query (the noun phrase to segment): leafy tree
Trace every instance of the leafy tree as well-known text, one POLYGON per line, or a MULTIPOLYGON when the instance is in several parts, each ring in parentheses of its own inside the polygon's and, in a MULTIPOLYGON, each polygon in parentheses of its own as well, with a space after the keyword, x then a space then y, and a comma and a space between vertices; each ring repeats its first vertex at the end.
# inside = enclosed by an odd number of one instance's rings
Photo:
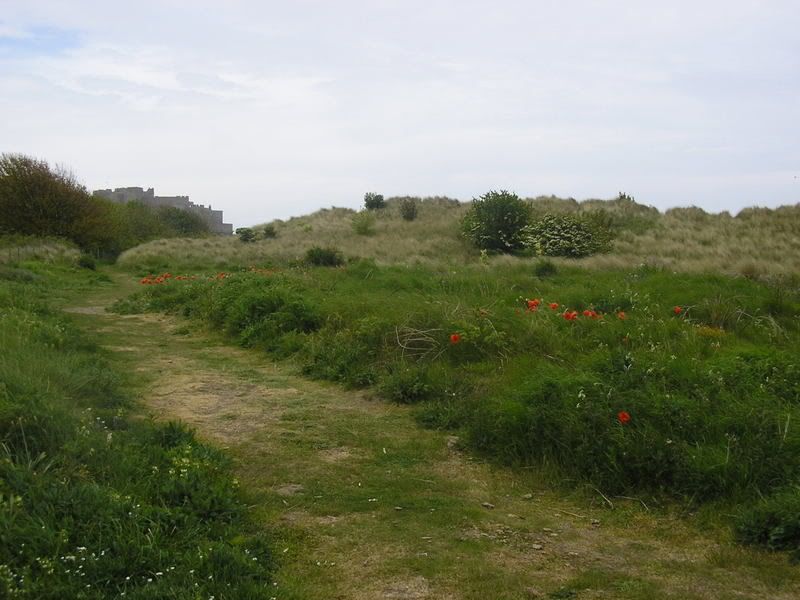
POLYGON ((199 215, 190 211, 175 207, 160 207, 157 211, 159 217, 171 231, 178 235, 193 236, 205 234, 209 233, 209 226, 199 215))

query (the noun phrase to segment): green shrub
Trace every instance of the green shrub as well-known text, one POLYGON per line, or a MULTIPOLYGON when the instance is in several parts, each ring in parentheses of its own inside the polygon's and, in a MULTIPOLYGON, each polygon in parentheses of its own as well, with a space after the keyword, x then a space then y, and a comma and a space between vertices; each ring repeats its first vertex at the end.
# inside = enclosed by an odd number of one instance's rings
POLYGON ((364 205, 367 210, 377 210, 385 208, 386 204, 383 195, 372 192, 367 192, 364 197, 364 205))
POLYGON ((491 191, 474 200, 470 208, 462 221, 462 232, 474 245, 480 249, 503 252, 513 252, 521 250, 525 247, 525 229, 529 222, 529 209, 526 203, 515 194, 505 191, 491 191))
POLYGON ((305 257, 307 263, 316 266, 339 266, 344 264, 344 258, 342 254, 338 249, 332 248, 325 248, 316 246, 307 250, 305 257))
POLYGON ((549 256, 582 257, 593 254, 605 248, 609 240, 604 238, 601 232, 605 231, 600 224, 594 226, 586 219, 568 214, 561 215, 547 215, 526 227, 524 233, 525 245, 540 255, 549 256))
POLYGON ((417 202, 413 199, 408 198, 401 201, 400 208, 399 208, 401 217, 407 221, 412 221, 416 219, 418 215, 418 211, 417 202))
POLYGON ((246 243, 251 243, 256 241, 256 235, 253 229, 246 227, 237 228, 235 232, 241 242, 246 243))
POLYGON ((410 365, 400 363, 389 368, 387 374, 381 379, 378 389, 382 396, 390 400, 400 403, 409 404, 428 399, 434 391, 434 387, 428 373, 428 369, 424 366, 410 365))
POLYGON ((356 213, 352 218, 351 223, 353 231, 358 235, 373 235, 375 232, 374 225, 375 227, 375 216, 366 210, 356 213))
POLYGON ((536 261, 533 268, 535 276, 541 279, 548 277, 554 276, 558 270, 556 265, 552 261, 545 259, 541 259, 536 261))
POLYGON ((95 258, 88 254, 81 254, 78 260, 78 265, 79 267, 91 270, 96 270, 96 263, 95 258))
POLYGON ((262 231, 262 239, 273 239, 277 237, 277 231, 275 225, 270 223, 263 226, 262 231))
POLYGON ((766 547, 772 550, 785 550, 792 551, 795 559, 800 561, 800 486, 796 486, 764 499, 751 509, 745 511, 740 515, 737 525, 737 537, 742 542, 766 547))

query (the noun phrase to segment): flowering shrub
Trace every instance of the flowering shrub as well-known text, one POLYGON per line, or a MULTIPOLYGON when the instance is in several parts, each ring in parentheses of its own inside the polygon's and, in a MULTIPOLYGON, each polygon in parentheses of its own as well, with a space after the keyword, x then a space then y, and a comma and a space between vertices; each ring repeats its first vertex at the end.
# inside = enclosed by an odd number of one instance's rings
POLYGON ((606 246, 605 239, 592 224, 581 218, 570 214, 562 215, 547 215, 525 227, 521 235, 524 245, 539 255, 548 256, 583 257, 602 251, 606 246))

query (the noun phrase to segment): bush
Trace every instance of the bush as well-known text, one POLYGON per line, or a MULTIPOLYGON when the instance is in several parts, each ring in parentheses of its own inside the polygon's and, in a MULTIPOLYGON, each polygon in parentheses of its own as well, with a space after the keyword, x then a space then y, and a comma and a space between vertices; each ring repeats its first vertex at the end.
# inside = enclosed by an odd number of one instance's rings
POLYGON ((379 392, 387 399, 400 403, 409 404, 418 402, 429 398, 433 391, 433 385, 425 367, 408 366, 404 364, 400 364, 389 370, 387 375, 383 377, 379 385, 379 392))
POLYGON ((351 222, 353 230, 357 235, 371 235, 375 233, 374 227, 375 223, 375 219, 374 215, 366 211, 362 211, 354 215, 351 222))
POLYGON ((371 192, 367 192, 364 197, 364 205, 367 210, 376 210, 385 208, 386 204, 383 195, 371 192))
POLYGON ((594 233, 605 231, 601 225, 592 226, 586 219, 568 214, 561 215, 547 215, 526 227, 524 232, 525 244, 539 255, 549 256, 582 257, 593 254, 605 248, 608 241, 601 233, 594 233))
POLYGON ((237 228, 235 232, 241 242, 246 243, 251 243, 256 241, 256 237, 255 232, 250 228, 245 227, 241 228, 237 228))
POLYGON ((534 266, 534 274, 540 279, 552 276, 557 273, 557 267, 553 262, 549 260, 543 259, 536 262, 534 266))
POLYGON ((503 252, 513 252, 521 250, 525 247, 525 229, 529 222, 529 208, 517 195, 506 191, 491 191, 474 200, 470 208, 462 221, 462 232, 477 247, 481 249, 503 252))
POLYGON ((276 228, 274 224, 268 224, 263 226, 262 232, 262 239, 273 239, 277 237, 277 232, 276 228))
POLYGON ((305 257, 307 263, 316 266, 339 266, 345 263, 344 258, 341 252, 334 248, 324 248, 315 246, 307 250, 305 257))
POLYGON ((79 267, 91 270, 96 270, 96 264, 95 260, 91 255, 85 254, 81 254, 78 260, 78 265, 79 267))
POLYGON ((787 550, 792 551, 795 559, 800 561, 800 487, 796 487, 765 499, 753 508, 743 512, 737 525, 737 537, 741 542, 764 546, 772 550, 787 550))
POLYGON ((407 198, 402 201, 400 205, 400 214, 403 219, 407 221, 412 221, 416 219, 418 215, 418 210, 417 203, 414 199, 407 198))

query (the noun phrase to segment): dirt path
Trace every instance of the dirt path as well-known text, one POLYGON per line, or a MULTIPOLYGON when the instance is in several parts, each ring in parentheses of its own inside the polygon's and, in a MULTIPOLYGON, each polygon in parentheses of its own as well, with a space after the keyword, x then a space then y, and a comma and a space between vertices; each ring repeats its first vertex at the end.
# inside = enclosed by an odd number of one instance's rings
POLYGON ((118 316, 103 309, 131 287, 119 277, 115 284, 81 301, 70 312, 142 380, 143 406, 158 419, 180 419, 196 427, 202 437, 226 449, 234 459, 237 476, 253 500, 256 519, 271 531, 281 563, 274 598, 353 599, 658 598, 800 598, 800 570, 788 565, 785 557, 742 549, 720 539, 703 536, 683 521, 664 515, 654 516, 635 502, 613 499, 614 511, 600 497, 566 496, 537 482, 534 475, 490 467, 460 451, 456 440, 443 433, 425 430, 416 425, 408 409, 372 399, 369 395, 302 379, 285 364, 274 364, 267 356, 227 346, 214 337, 191 331, 187 323, 165 316, 118 316))

